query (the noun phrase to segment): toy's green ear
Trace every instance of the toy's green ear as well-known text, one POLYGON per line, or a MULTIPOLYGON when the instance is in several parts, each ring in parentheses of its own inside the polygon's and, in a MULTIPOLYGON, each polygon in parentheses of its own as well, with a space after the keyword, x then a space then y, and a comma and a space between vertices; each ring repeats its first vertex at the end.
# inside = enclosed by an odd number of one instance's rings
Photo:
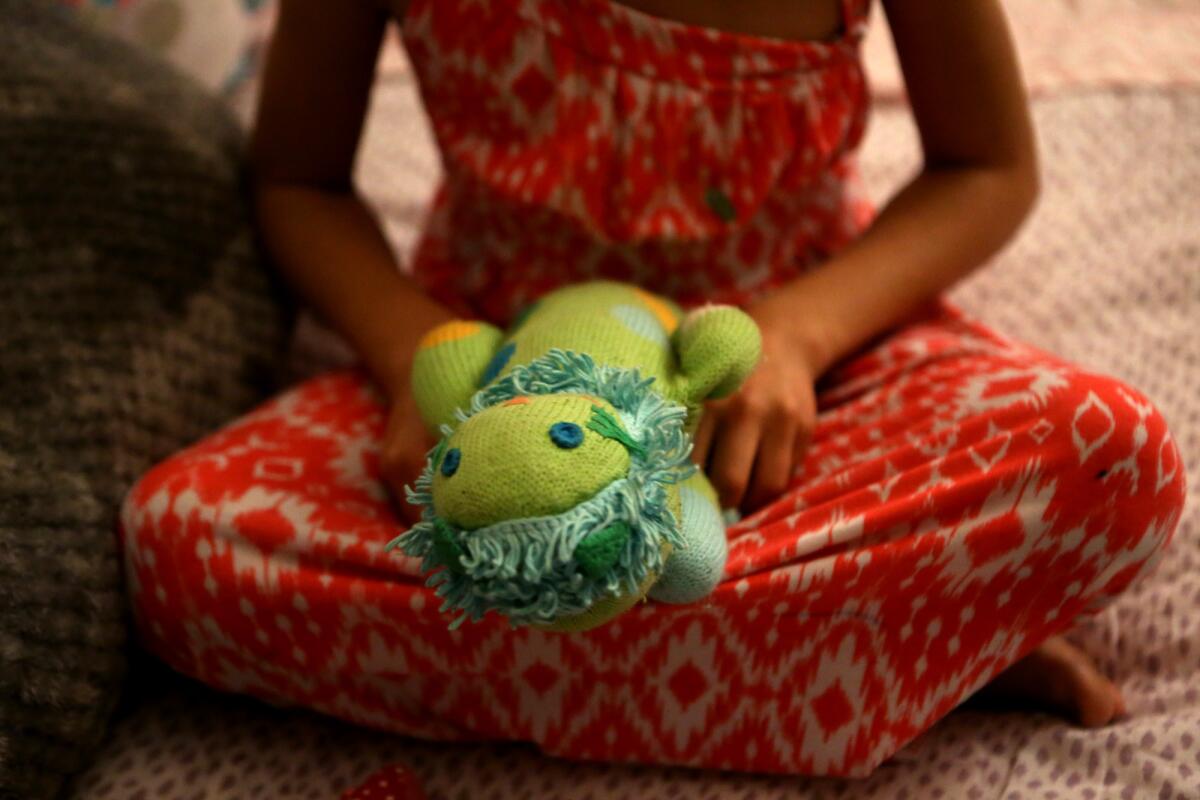
POLYGON ((454 320, 432 329, 419 342, 412 369, 412 393, 426 427, 435 435, 440 435, 440 425, 453 423, 455 410, 466 406, 476 390, 496 376, 505 365, 497 360, 511 355, 511 346, 499 348, 504 335, 498 328, 482 322, 454 320))
POLYGON ((673 336, 673 343, 680 362, 684 392, 689 406, 697 405, 706 399, 724 397, 736 391, 755 368, 761 355, 761 335, 757 325, 746 313, 732 306, 711 305, 695 309, 686 316, 673 336))

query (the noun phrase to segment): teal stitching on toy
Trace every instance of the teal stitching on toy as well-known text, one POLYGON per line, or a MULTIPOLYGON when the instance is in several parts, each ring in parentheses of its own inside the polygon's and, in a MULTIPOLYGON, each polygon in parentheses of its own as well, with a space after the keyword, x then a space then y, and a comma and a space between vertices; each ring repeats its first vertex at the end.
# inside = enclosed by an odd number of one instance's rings
MULTIPOLYGON (((399 545, 408 556, 424 558, 423 571, 445 566, 435 551, 438 525, 462 551, 462 574, 439 568, 426 580, 443 599, 442 610, 462 610, 450 627, 456 628, 468 618, 478 620, 490 609, 506 615, 512 624, 548 623, 583 612, 604 597, 636 592, 648 576, 663 569, 662 545, 684 546, 676 521, 668 506, 667 486, 688 479, 696 467, 689 463, 690 444, 683 428, 686 409, 651 390, 652 379, 642 379, 637 371, 597 364, 585 354, 555 349, 526 365, 521 365, 473 397, 468 410, 455 414, 459 421, 512 397, 567 392, 599 397, 612 405, 629 435, 641 448, 632 452, 629 472, 586 501, 560 515, 504 521, 475 531, 457 530, 434 514, 431 495, 436 447, 420 476, 407 491, 409 502, 425 506, 422 521, 387 544, 387 551, 399 545), (629 525, 630 533, 612 567, 600 577, 589 577, 580 570, 574 553, 585 538, 621 521, 629 525)), ((444 439, 452 433, 450 426, 442 426, 444 439)))
POLYGON ((604 437, 618 442, 631 452, 644 456, 645 448, 628 434, 606 410, 599 406, 592 405, 592 415, 588 422, 587 427, 604 437))
POLYGON ((489 383, 496 378, 510 360, 516 349, 516 345, 510 341, 504 345, 498 350, 487 364, 479 384, 482 387, 489 383))

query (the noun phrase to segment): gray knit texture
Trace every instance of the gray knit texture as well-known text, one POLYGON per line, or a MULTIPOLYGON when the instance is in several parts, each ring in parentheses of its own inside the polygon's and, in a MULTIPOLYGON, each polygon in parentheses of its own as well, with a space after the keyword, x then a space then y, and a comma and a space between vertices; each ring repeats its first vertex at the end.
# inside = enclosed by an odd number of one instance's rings
POLYGON ((220 103, 169 69, 111 40, 82 29, 47 2, 0 0, 0 797, 52 797, 69 775, 85 765, 118 698, 126 661, 127 617, 114 523, 119 500, 138 475, 165 456, 254 404, 267 393, 282 352, 288 319, 277 288, 261 264, 241 184, 239 131, 220 103))

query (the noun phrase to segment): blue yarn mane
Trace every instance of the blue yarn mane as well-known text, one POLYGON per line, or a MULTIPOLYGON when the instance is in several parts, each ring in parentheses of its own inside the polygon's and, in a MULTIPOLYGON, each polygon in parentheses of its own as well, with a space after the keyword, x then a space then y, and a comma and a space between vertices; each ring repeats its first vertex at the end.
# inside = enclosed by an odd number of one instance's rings
POLYGON ((399 545, 407 555, 422 558, 423 571, 436 570, 427 581, 444 600, 441 610, 462 610, 452 628, 469 618, 477 622, 489 609, 505 616, 514 624, 544 624, 585 612, 603 598, 637 592, 648 576, 663 571, 663 543, 683 546, 678 523, 668 505, 668 487, 689 477, 694 470, 688 459, 692 445, 684 430, 686 408, 652 391, 653 378, 642 378, 637 370, 598 364, 587 354, 555 349, 525 365, 520 365, 474 394, 467 410, 455 412, 460 423, 489 408, 521 395, 582 394, 602 398, 616 410, 621 423, 638 446, 628 448, 631 465, 627 475, 614 481, 588 500, 558 515, 507 520, 474 531, 459 530, 434 514, 431 490, 437 457, 454 428, 442 426, 443 439, 429 454, 422 474, 408 491, 408 502, 423 506, 423 520, 387 545, 387 550, 399 545), (574 549, 590 534, 620 520, 629 524, 632 532, 612 569, 596 578, 588 578, 576 567, 574 549), (462 553, 460 570, 452 570, 435 555, 435 536, 439 523, 462 553))

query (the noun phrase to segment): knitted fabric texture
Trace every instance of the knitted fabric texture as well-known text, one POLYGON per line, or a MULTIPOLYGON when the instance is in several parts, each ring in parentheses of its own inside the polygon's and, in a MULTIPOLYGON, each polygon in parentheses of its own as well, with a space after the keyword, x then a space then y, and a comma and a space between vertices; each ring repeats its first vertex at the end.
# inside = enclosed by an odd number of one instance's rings
POLYGON ((688 546, 672 552, 671 559, 682 562, 654 584, 648 593, 653 600, 670 603, 685 603, 700 595, 706 594, 719 580, 723 572, 727 557, 725 525, 720 512, 717 498, 708 482, 697 475, 690 478, 679 486, 681 528, 695 533, 689 537, 688 546))
POLYGON ((76 24, 46 3, 0 0, 0 289, 0 655, 0 797, 54 797, 67 776, 85 765, 116 702, 125 665, 125 611, 114 525, 118 502, 136 476, 156 461, 253 404, 270 388, 269 371, 284 343, 285 316, 255 251, 250 218, 239 188, 240 136, 220 104, 168 69, 76 24))
POLYGON ((727 306, 705 306, 685 314, 670 301, 626 284, 600 281, 561 288, 539 299, 521 315, 507 335, 489 323, 456 320, 432 330, 420 344, 414 363, 413 395, 431 432, 439 434, 442 425, 454 422, 456 410, 465 406, 475 391, 520 364, 526 364, 554 349, 586 353, 601 364, 637 370, 643 377, 655 379, 655 392, 689 409, 688 430, 698 422, 698 405, 706 398, 724 395, 740 384, 759 361, 760 339, 756 324, 740 310, 727 306))
POLYGON ((414 364, 414 395, 428 425, 443 436, 409 500, 426 507, 423 521, 393 542, 423 560, 447 608, 465 611, 455 624, 494 609, 516 623, 555 624, 571 617, 570 630, 600 623, 635 602, 664 572, 674 548, 688 549, 689 523, 705 526, 689 533, 700 538, 692 553, 671 568, 688 574, 664 586, 664 598, 683 603, 704 595, 718 581, 725 556, 722 525, 706 481, 688 497, 713 506, 707 515, 691 508, 686 521, 676 485, 690 476, 688 431, 694 428, 703 399, 736 389, 756 363, 761 343, 754 322, 735 308, 709 307, 684 315, 671 303, 629 285, 603 282, 563 288, 544 297, 519 318, 507 337, 491 325, 456 320, 431 331, 420 344, 414 364), (471 397, 464 387, 483 387, 471 397))
POLYGON ((445 441, 433 450, 409 500, 426 507, 423 521, 388 545, 401 545, 408 555, 424 558, 424 570, 440 569, 428 579, 446 601, 443 608, 464 610, 455 625, 467 617, 477 621, 489 610, 499 611, 516 624, 549 623, 586 612, 601 598, 641 594, 644 583, 662 570, 665 546, 682 544, 667 488, 691 475, 690 443, 683 432, 685 409, 658 396, 635 371, 597 365, 587 355, 554 350, 476 394, 457 431, 449 430, 445 441), (566 451, 570 456, 591 445, 597 456, 564 469, 553 464, 541 480, 507 472, 509 464, 533 465, 559 448, 544 434, 552 425, 525 426, 510 413, 544 404, 551 418, 589 408, 593 416, 602 402, 637 446, 631 449, 595 432, 589 442, 566 451), (625 522, 632 529, 607 570, 593 577, 576 571, 575 548, 615 522, 625 522), (437 489, 466 479, 461 494, 472 501, 471 516, 477 508, 493 510, 493 519, 467 518, 487 526, 464 529, 458 508, 439 502, 437 489), (465 453, 461 462, 482 461, 498 468, 470 477, 463 466, 447 477, 439 467, 455 451, 465 453), (472 441, 473 422, 486 420, 490 429, 513 444, 498 459, 492 441, 472 441), (452 551, 463 554, 458 564, 447 564, 437 545, 449 536, 452 551), (514 451, 531 449, 523 434, 532 431, 533 441, 545 440, 540 452, 523 459, 514 451), (545 506, 546 497, 559 501, 545 506))
POLYGON ((615 439, 599 435, 587 428, 598 401, 576 394, 556 394, 514 403, 502 403, 466 419, 447 440, 447 459, 457 455, 460 466, 451 473, 442 468, 434 471, 432 488, 436 512, 463 529, 474 530, 519 516, 543 516, 561 513, 588 499, 629 470, 633 453, 615 439), (563 448, 554 441, 550 429, 566 425, 578 430, 581 442, 573 448, 563 448))

